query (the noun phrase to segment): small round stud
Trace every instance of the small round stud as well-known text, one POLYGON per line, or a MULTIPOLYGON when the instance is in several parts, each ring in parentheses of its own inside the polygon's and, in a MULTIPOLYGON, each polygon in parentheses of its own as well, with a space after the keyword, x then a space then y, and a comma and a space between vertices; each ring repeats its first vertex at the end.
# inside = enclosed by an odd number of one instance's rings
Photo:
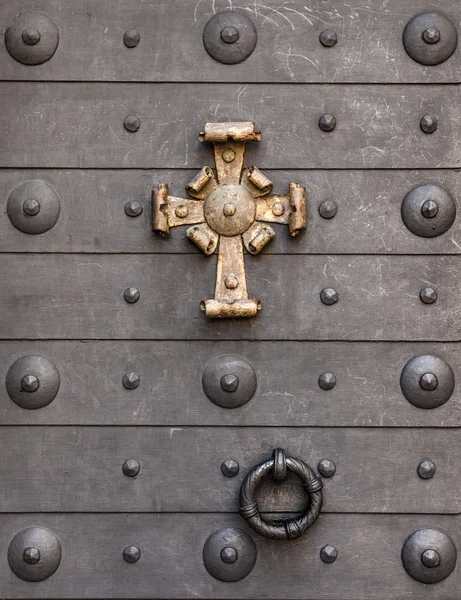
POLYGON ((138 131, 140 127, 141 123, 140 119, 137 116, 133 115, 129 115, 125 117, 124 122, 124 126, 126 130, 133 133, 138 131))
POLYGON ((123 463, 122 468, 123 474, 128 477, 134 477, 138 475, 140 471, 140 466, 139 462, 133 459, 128 459, 123 463))
POLYGON ((124 375, 122 379, 122 383, 125 388, 130 390, 134 389, 138 387, 140 383, 140 376, 135 372, 129 372, 124 375))
POLYGON ((330 132, 334 130, 337 124, 336 118, 333 116, 329 114, 325 114, 320 117, 318 124, 321 130, 326 132, 330 132))
POLYGON ((238 377, 232 374, 225 374, 221 379, 221 387, 224 391, 229 392, 234 392, 238 389, 239 381, 238 377))
POLYGON ((231 148, 226 148, 222 153, 222 157, 224 161, 224 162, 229 163, 233 162, 235 159, 236 155, 235 151, 231 148))
POLYGON ((274 215, 275 216, 281 216, 284 214, 285 210, 285 209, 282 203, 277 202, 275 202, 272 208, 272 212, 274 215))
POLYGON ((457 558, 457 551, 451 539, 446 534, 439 530, 426 528, 418 530, 412 533, 405 541, 402 551, 402 562, 405 569, 412 578, 422 583, 429 584, 440 582, 449 576, 452 572, 456 564, 457 558))
POLYGON ((202 383, 205 393, 210 400, 219 406, 226 408, 237 408, 247 403, 253 396, 256 390, 257 384, 256 374, 250 363, 240 356, 234 355, 224 355, 213 360, 208 364, 203 373, 202 379, 202 383))
POLYGON ((323 562, 328 563, 333 563, 337 558, 338 553, 336 548, 334 546, 330 545, 326 545, 320 549, 320 557, 323 562))
POLYGON ((124 292, 124 299, 129 303, 135 303, 139 300, 140 296, 140 291, 135 287, 128 287, 124 292))
POLYGON ((61 548, 58 538, 50 531, 42 527, 29 527, 16 534, 10 543, 8 549, 8 560, 11 570, 21 579, 25 581, 32 582, 43 581, 52 575, 57 569, 61 560, 61 548))
POLYGON ((207 52, 215 60, 224 64, 237 64, 247 59, 255 49, 257 41, 257 35, 255 27, 250 19, 240 12, 234 11, 224 11, 214 15, 207 23, 204 29, 203 36, 203 42, 207 52))
POLYGON ((325 30, 321 32, 319 36, 319 40, 324 47, 333 47, 337 42, 337 35, 335 31, 331 30, 325 30))
POLYGON ((223 213, 226 217, 230 217, 236 214, 236 206, 232 203, 226 203, 223 208, 223 213))
POLYGON ((127 216, 132 217, 138 217, 143 212, 143 208, 140 202, 138 201, 127 201, 124 206, 124 210, 127 216))
POLYGON ((436 466, 434 462, 430 459, 426 459, 421 462, 418 466, 418 475, 423 479, 429 479, 433 477, 436 471, 436 466))
POLYGON ((455 25, 447 16, 440 12, 433 11, 419 14, 411 19, 407 24, 403 33, 403 41, 405 49, 409 56, 418 63, 425 65, 436 65, 445 61, 452 55, 456 48, 458 35, 455 25))
POLYGON ((239 471, 239 465, 235 460, 229 459, 224 461, 223 461, 221 465, 221 470, 224 476, 227 477, 233 477, 237 475, 239 471))
POLYGON ((334 462, 330 460, 326 459, 323 459, 323 460, 319 462, 317 469, 318 469, 319 474, 326 478, 330 478, 334 476, 336 472, 336 466, 334 462))
POLYGON ((9 196, 7 203, 7 214, 12 224, 19 230, 32 235, 44 233, 53 227, 56 223, 60 214, 61 205, 59 196, 53 188, 43 181, 39 180, 32 180, 24 182, 14 189, 9 196))
POLYGON ((326 390, 330 390, 334 388, 337 382, 336 378, 334 374, 329 372, 325 372, 320 375, 318 379, 318 384, 321 389, 326 390))
POLYGON ((456 206, 452 197, 445 189, 437 185, 431 184, 426 184, 415 187, 407 193, 402 203, 401 212, 403 221, 407 228, 413 233, 418 236, 430 238, 438 236, 446 232, 452 225, 456 216, 456 206))
POLYGON ((125 547, 123 551, 123 559, 128 563, 133 564, 137 562, 140 558, 141 556, 141 551, 137 546, 131 545, 126 547, 125 547))
POLYGON ((5 44, 8 51, 13 58, 19 62, 26 65, 36 65, 41 64, 49 60, 55 54, 59 41, 59 32, 54 22, 49 17, 39 12, 29 11, 18 14, 14 19, 13 24, 5 31, 5 44))
POLYGON ((60 379, 58 371, 56 367, 48 358, 37 355, 29 355, 18 359, 10 368, 6 376, 6 385, 7 391, 11 399, 19 406, 26 409, 36 409, 44 407, 51 403, 57 394, 60 386, 60 379))
POLYGON ((319 207, 319 213, 322 218, 327 219, 332 219, 336 215, 337 211, 337 205, 335 201, 329 199, 322 202, 319 207))
POLYGON ((175 215, 179 218, 184 218, 188 216, 189 212, 189 210, 187 206, 185 205, 180 205, 176 207, 175 211, 175 215))
POLYGON ((403 393, 407 400, 415 406, 419 408, 430 409, 436 408, 444 404, 451 396, 453 392, 455 383, 454 373, 449 365, 444 360, 432 355, 423 355, 412 358, 403 368, 400 380, 400 385, 403 393))
POLYGON ((420 123, 420 127, 423 132, 429 134, 433 133, 437 130, 438 126, 438 122, 437 118, 428 115, 421 117, 420 123))
POLYGON ((21 380, 21 386, 22 390, 26 391, 31 393, 36 391, 39 387, 40 384, 38 378, 33 375, 25 375, 21 380))
POLYGON ((331 305, 335 304, 338 300, 339 299, 339 295, 337 291, 332 288, 326 288, 321 291, 320 296, 322 303, 326 305, 331 305))
POLYGON ((430 287, 426 287, 421 290, 419 295, 422 302, 426 304, 432 304, 436 302, 438 296, 436 290, 430 287))
POLYGON ((229 527, 215 531, 206 541, 203 550, 203 558, 204 564, 207 570, 212 576, 221 581, 230 582, 240 581, 246 577, 252 570, 256 562, 257 552, 256 546, 252 538, 245 532, 239 529, 229 527))
POLYGON ((140 39, 140 35, 138 31, 133 29, 125 31, 123 38, 123 41, 126 47, 131 48, 132 48, 136 47, 139 43, 140 39))
POLYGON ((226 277, 224 281, 226 289, 235 289, 237 288, 239 284, 239 280, 238 279, 235 275, 232 274, 227 276, 226 277))

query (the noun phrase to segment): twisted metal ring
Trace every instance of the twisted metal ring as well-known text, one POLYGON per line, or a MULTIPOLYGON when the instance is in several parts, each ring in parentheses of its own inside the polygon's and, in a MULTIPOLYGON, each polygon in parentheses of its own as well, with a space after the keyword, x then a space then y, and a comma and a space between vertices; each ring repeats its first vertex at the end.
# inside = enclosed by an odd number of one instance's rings
POLYGON ((301 536, 316 520, 319 516, 323 501, 322 486, 322 481, 308 465, 299 459, 285 456, 284 449, 274 449, 273 458, 258 465, 248 472, 242 484, 240 492, 240 514, 254 530, 266 537, 273 539, 283 539, 290 540, 301 536), (300 477, 308 496, 308 501, 306 507, 301 514, 296 517, 274 521, 265 520, 260 514, 255 498, 256 489, 266 475, 272 473, 274 479, 279 480, 286 477, 287 470, 291 471, 300 477))

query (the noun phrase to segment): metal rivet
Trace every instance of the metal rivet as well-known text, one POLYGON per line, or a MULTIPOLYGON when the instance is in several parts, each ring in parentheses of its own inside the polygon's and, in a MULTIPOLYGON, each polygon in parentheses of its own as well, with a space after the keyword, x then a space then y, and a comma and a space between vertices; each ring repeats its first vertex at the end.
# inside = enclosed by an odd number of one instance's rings
POLYGON ((334 374, 330 372, 325 372, 320 375, 318 379, 318 384, 322 389, 326 390, 330 390, 334 388, 336 384, 336 378, 334 374))
POLYGON ((432 549, 426 549, 422 554, 421 559, 425 566, 430 568, 434 568, 440 565, 441 560, 438 552, 432 549))
POLYGON ((276 216, 280 216, 284 214, 285 210, 283 204, 279 203, 275 203, 272 208, 272 213, 276 216))
POLYGON ((423 303, 428 304, 432 304, 436 301, 438 296, 436 290, 430 287, 425 287, 427 288, 423 288, 420 292, 420 298, 423 303))
POLYGON ((426 115, 421 118, 420 123, 420 127, 423 132, 429 134, 433 133, 437 130, 438 126, 438 122, 437 118, 430 116, 426 115))
POLYGON ((232 564, 233 563, 237 560, 238 556, 238 554, 235 548, 229 547, 225 547, 221 552, 221 557, 222 561, 228 564, 232 564))
POLYGON ((222 462, 221 466, 221 470, 224 476, 227 477, 233 477, 237 475, 239 471, 239 465, 235 460, 229 459, 222 462))
POLYGON ((229 163, 233 162, 236 156, 236 154, 234 150, 230 148, 228 148, 223 151, 222 156, 223 160, 227 163, 229 163))
POLYGON ((136 132, 139 130, 141 123, 140 119, 136 116, 132 115, 128 115, 124 120, 124 126, 127 131, 132 132, 136 132))
POLYGON ((336 303, 338 301, 339 297, 337 291, 332 288, 326 288, 321 291, 320 296, 322 302, 327 305, 331 305, 336 303))
POLYGON ((124 292, 124 297, 127 303, 135 303, 139 300, 140 296, 140 294, 139 290, 135 287, 128 287, 124 292))
POLYGON ((320 33, 319 39, 322 45, 326 47, 330 47, 334 46, 337 42, 337 35, 335 31, 331 30, 325 30, 320 33))
POLYGON ((138 474, 140 470, 140 466, 139 462, 133 459, 128 459, 123 463, 122 468, 124 474, 128 477, 134 477, 138 474))
POLYGON ((429 479, 433 477, 436 471, 436 466, 434 462, 430 459, 426 459, 421 462, 418 467, 418 475, 423 479, 429 479))
POLYGON ((135 217, 139 216, 143 212, 143 208, 140 202, 136 201, 127 201, 124 206, 124 209, 127 216, 131 217, 135 217))
POLYGON ((239 280, 235 275, 231 274, 226 277, 224 282, 227 289, 236 289, 239 284, 239 280))
POLYGON ((323 562, 328 563, 333 563, 337 558, 338 553, 335 547, 330 545, 326 545, 320 549, 320 557, 323 562))
POLYGON ((38 378, 33 375, 28 374, 24 376, 21 380, 21 389, 27 392, 34 392, 38 389, 40 384, 38 378))
POLYGON ((326 478, 331 478, 329 477, 335 476, 334 475, 336 471, 336 466, 334 462, 330 460, 326 459, 322 459, 319 463, 317 467, 319 474, 326 478))
POLYGON ((25 29, 22 33, 22 39, 26 45, 33 45, 37 44, 40 40, 41 35, 39 31, 32 27, 30 27, 25 29))
POLYGON ((223 214, 227 217, 233 216, 236 212, 236 207, 234 204, 230 203, 226 203, 223 208, 223 214))
POLYGON ((421 376, 420 381, 420 385, 424 390, 428 390, 430 391, 436 389, 438 385, 438 382, 437 378, 434 374, 430 373, 426 373, 421 376))
POLYGON ((224 391, 229 392, 233 392, 237 390, 239 384, 239 380, 238 377, 232 374, 225 374, 221 379, 220 384, 221 382, 221 387, 224 391))
POLYGON ((139 31, 131 29, 133 30, 129 30, 125 31, 123 38, 123 41, 126 47, 131 48, 133 48, 137 46, 140 40, 140 36, 139 31))
POLYGON ((30 547, 25 549, 23 554, 23 558, 26 563, 31 565, 34 564, 38 563, 40 559, 40 553, 38 549, 34 547, 30 547))
POLYGON ((325 114, 320 118, 318 124, 321 130, 325 131, 326 132, 330 132, 334 130, 336 126, 337 122, 335 117, 329 114, 325 114))
POLYGON ((436 43, 440 41, 440 33, 438 29, 434 28, 426 28, 423 33, 423 40, 429 44, 433 44, 436 43))
POLYGON ((438 209, 438 204, 433 200, 430 199, 425 202, 421 208, 421 212, 424 217, 432 219, 433 218, 437 215, 439 208, 438 209))
POLYGON ((138 387, 140 383, 140 376, 135 372, 130 372, 128 373, 127 373, 123 376, 122 381, 123 386, 127 389, 134 389, 138 387))
POLYGON ((25 200, 22 207, 24 213, 30 216, 34 216, 38 214, 40 210, 40 203, 35 199, 32 198, 25 200))
POLYGON ((319 215, 325 219, 332 219, 336 215, 337 211, 337 205, 335 201, 329 199, 321 203, 319 207, 319 215))
POLYGON ((239 38, 239 32, 233 27, 229 26, 224 28, 221 32, 221 39, 226 43, 231 44, 236 42, 239 38))
POLYGON ((176 207, 175 211, 175 215, 179 218, 184 218, 188 216, 189 212, 189 210, 187 206, 185 205, 180 205, 176 207))
POLYGON ((128 563, 134 564, 135 563, 140 559, 141 555, 141 551, 137 546, 131 545, 126 547, 125 547, 123 551, 123 556, 124 560, 128 563))

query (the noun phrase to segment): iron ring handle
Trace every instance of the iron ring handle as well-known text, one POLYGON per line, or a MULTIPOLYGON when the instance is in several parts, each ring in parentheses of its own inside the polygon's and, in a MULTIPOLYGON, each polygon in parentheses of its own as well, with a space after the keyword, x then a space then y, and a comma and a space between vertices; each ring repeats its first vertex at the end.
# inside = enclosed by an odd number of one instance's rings
POLYGON ((323 498, 322 489, 323 485, 321 480, 307 464, 299 459, 285 456, 284 450, 279 448, 274 450, 272 458, 258 465, 249 471, 242 484, 240 492, 240 514, 255 531, 268 538, 291 540, 301 536, 317 520, 322 506, 323 498), (284 480, 288 469, 300 477, 308 496, 306 507, 299 516, 275 521, 265 520, 260 514, 255 498, 256 490, 264 477, 271 473, 274 480, 284 480))

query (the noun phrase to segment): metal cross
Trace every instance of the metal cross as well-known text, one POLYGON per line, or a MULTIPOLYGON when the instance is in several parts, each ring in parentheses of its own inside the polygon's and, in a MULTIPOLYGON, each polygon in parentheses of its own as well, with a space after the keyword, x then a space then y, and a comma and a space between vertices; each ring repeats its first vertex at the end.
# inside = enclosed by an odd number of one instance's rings
POLYGON ((153 230, 162 235, 167 236, 171 227, 190 225, 185 234, 207 255, 213 254, 218 247, 218 258, 215 297, 201 302, 201 307, 209 318, 238 317, 253 317, 261 308, 261 301, 248 298, 244 259, 244 246, 250 254, 257 255, 276 235, 269 223, 279 223, 288 225, 291 236, 296 236, 300 230, 306 229, 306 190, 295 183, 290 183, 288 195, 280 196, 270 195, 274 184, 256 167, 243 168, 246 141, 260 141, 261 133, 255 130, 252 122, 236 123, 208 123, 199 137, 200 142, 213 142, 217 177, 209 166, 205 166, 186 187, 186 191, 192 199, 169 196, 167 184, 162 184, 152 192, 153 214, 153 230))

